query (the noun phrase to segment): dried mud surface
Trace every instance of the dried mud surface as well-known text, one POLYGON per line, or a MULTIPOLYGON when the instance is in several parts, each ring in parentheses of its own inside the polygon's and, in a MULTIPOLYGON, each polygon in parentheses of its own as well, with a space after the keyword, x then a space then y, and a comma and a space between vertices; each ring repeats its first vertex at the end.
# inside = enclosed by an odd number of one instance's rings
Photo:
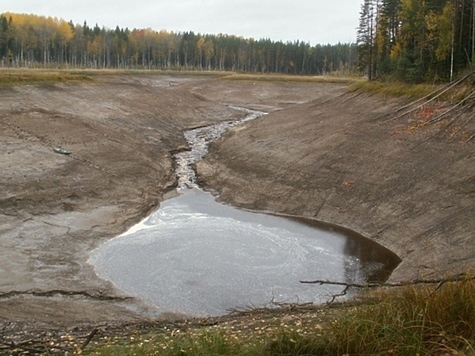
POLYGON ((259 120, 231 130, 210 148, 210 154, 197 166, 202 185, 214 190, 221 200, 244 208, 304 216, 350 228, 390 249, 403 260, 391 277, 394 281, 448 277, 475 268, 475 149, 473 113, 468 111, 464 116, 428 124, 430 120, 446 109, 440 107, 423 109, 402 117, 394 111, 405 103, 401 100, 390 99, 351 92, 339 93, 330 91, 320 98, 273 113, 259 120))
MULTIPOLYGON (((433 137, 439 128, 435 125, 409 132, 410 120, 377 119, 378 114, 392 111, 401 102, 351 93, 343 85, 236 82, 202 77, 142 76, 108 77, 85 84, 26 85, 0 88, 0 312, 0 322, 10 330, 27 325, 43 326, 63 324, 134 322, 162 317, 175 318, 122 293, 109 283, 98 278, 87 261, 89 253, 103 242, 119 234, 153 210, 176 185, 172 154, 187 147, 182 131, 218 121, 242 117, 243 113, 231 109, 228 105, 236 105, 270 112, 266 117, 233 129, 212 146, 210 154, 198 166, 199 178, 206 188, 216 193, 222 201, 246 208, 305 216, 342 225, 373 239, 397 253, 404 260, 391 278, 396 280, 458 273, 474 266, 475 250, 473 240, 475 228, 474 210, 475 176, 474 140, 449 139, 443 135, 433 137), (60 146, 73 152, 68 156, 54 153, 53 146, 60 146)), ((462 128, 469 134, 475 131, 473 122, 462 128)))

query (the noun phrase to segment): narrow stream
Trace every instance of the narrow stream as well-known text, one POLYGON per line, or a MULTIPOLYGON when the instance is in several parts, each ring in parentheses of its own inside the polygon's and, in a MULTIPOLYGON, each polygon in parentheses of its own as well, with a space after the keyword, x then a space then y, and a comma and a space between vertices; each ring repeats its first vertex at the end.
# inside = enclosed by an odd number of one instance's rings
POLYGON ((211 125, 190 130, 185 132, 184 134, 191 150, 178 153, 174 156, 177 164, 176 173, 178 177, 178 188, 199 188, 196 182, 196 173, 193 167, 193 165, 201 160, 208 152, 208 147, 210 143, 216 141, 228 128, 242 124, 248 121, 256 119, 266 114, 266 113, 233 106, 231 106, 232 109, 246 112, 248 115, 243 119, 236 121, 226 121, 211 125))
POLYGON ((235 107, 248 113, 245 119, 237 122, 222 122, 212 126, 194 129, 184 133, 192 150, 176 154, 180 196, 163 202, 160 209, 124 234, 106 243, 92 253, 90 261, 95 267, 99 276, 112 282, 121 289, 154 305, 164 312, 174 312, 199 316, 222 315, 232 310, 253 307, 274 306, 284 303, 323 303, 332 295, 342 290, 337 287, 300 284, 300 280, 324 279, 359 283, 386 279, 399 262, 398 257, 390 251, 352 232, 302 219, 291 219, 270 215, 251 213, 217 203, 211 195, 199 189, 193 167, 207 152, 208 144, 220 137, 229 127, 260 117, 265 113, 235 107))

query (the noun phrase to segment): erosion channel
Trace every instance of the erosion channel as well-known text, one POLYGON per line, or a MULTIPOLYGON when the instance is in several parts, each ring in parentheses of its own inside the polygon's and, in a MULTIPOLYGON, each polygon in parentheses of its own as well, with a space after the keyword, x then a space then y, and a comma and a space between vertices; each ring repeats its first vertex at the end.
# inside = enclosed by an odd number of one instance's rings
POLYGON ((353 282, 378 281, 386 280, 400 261, 394 253, 351 231, 307 219, 286 217, 239 210, 216 202, 213 196, 198 187, 193 166, 207 153, 208 145, 219 138, 228 128, 259 117, 265 113, 241 108, 232 107, 249 113, 244 120, 228 121, 184 132, 191 149, 175 155, 179 180, 178 196, 165 201, 157 211, 122 235, 104 244, 92 253, 90 260, 99 276, 112 282, 126 292, 154 305, 164 312, 172 312, 200 316, 225 314, 231 310, 252 307, 275 306, 284 303, 321 303, 337 292, 339 288, 301 284, 299 280, 324 279, 353 282))

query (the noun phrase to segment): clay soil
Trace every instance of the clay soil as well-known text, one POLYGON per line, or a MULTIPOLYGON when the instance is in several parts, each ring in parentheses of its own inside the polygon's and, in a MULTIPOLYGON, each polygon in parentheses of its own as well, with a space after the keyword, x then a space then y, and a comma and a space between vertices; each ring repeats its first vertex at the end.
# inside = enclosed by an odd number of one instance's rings
POLYGON ((172 154, 186 148, 183 130, 220 121, 240 118, 244 114, 229 107, 235 105, 267 111, 269 115, 233 129, 211 147, 211 152, 197 168, 201 183, 222 201, 243 208, 309 217, 350 228, 394 251, 403 260, 391 277, 393 281, 438 277, 464 272, 475 265, 475 148, 475 140, 468 140, 475 132, 475 120, 468 121, 453 137, 440 129, 448 122, 418 127, 416 115, 396 119, 380 115, 390 113, 404 101, 351 92, 343 84, 333 84, 233 81, 220 78, 154 75, 124 76, 97 78, 91 83, 4 86, 0 89, 0 323, 6 328, 22 325, 46 325, 139 321, 171 316, 117 290, 112 284, 97 277, 88 260, 90 252, 104 242, 121 233, 155 209, 177 187, 172 154), (55 145, 71 151, 70 156, 53 152, 55 145))

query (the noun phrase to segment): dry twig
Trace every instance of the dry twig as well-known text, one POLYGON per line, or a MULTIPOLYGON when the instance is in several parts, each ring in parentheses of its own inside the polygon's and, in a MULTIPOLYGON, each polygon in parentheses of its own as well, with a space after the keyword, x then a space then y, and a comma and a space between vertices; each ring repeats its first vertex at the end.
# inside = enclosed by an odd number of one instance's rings
POLYGON ((322 280, 305 281, 304 279, 299 283, 308 284, 330 285, 345 286, 344 290, 338 294, 333 295, 331 300, 326 304, 332 304, 337 297, 344 296, 346 295, 349 288, 354 288, 365 289, 381 287, 399 287, 422 284, 437 284, 437 287, 434 292, 438 290, 443 284, 451 282, 457 282, 469 280, 475 280, 475 278, 469 275, 464 273, 449 278, 441 279, 418 279, 411 281, 405 281, 394 283, 364 283, 366 284, 356 283, 340 282, 336 281, 322 280))

